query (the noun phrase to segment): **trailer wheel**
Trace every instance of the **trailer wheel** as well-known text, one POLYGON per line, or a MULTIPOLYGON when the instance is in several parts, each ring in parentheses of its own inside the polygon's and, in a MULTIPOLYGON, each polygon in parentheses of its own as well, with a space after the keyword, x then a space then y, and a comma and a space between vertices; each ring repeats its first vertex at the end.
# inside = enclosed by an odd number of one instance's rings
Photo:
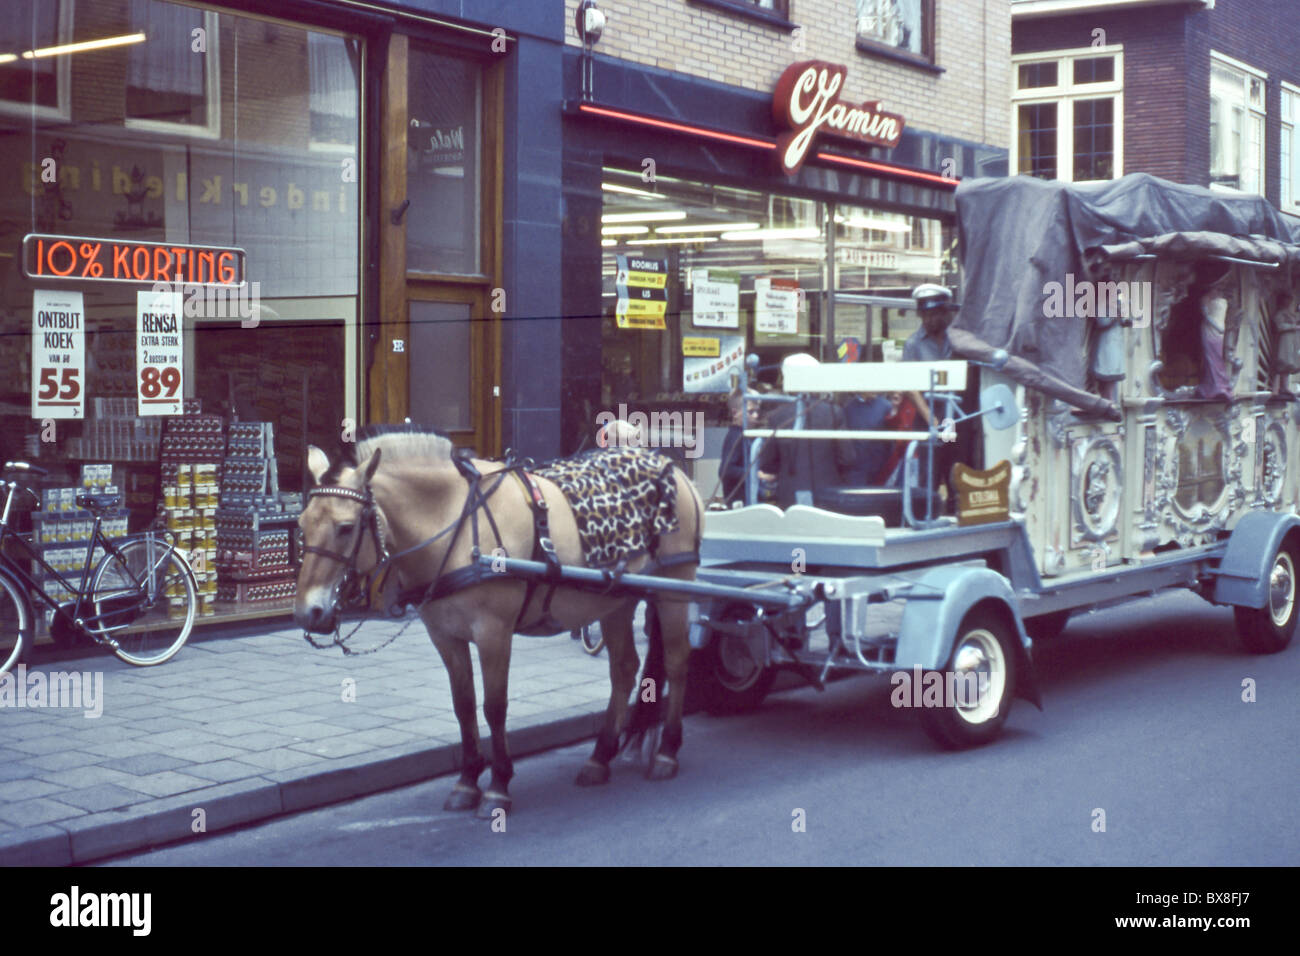
POLYGON ((1299 617, 1300 602, 1297 598, 1297 568, 1300 564, 1295 543, 1287 542, 1279 549, 1269 574, 1267 602, 1262 609, 1234 606, 1234 615, 1239 635, 1246 648, 1253 653, 1263 654, 1281 651, 1290 643, 1299 617))
MULTIPOLYGON (((756 709, 769 693, 776 676, 776 669, 766 665, 757 638, 749 639, 715 629, 706 648, 692 655, 690 680, 696 701, 709 713, 715 715, 735 714, 756 709)), ((747 620, 752 612, 744 608, 724 608, 718 619, 732 623, 747 620)))
POLYGON ((988 743, 998 736, 1009 714, 1015 685, 1015 632, 999 615, 976 611, 963 620, 950 658, 943 672, 936 672, 944 678, 942 707, 922 707, 919 714, 923 730, 943 748, 956 750, 988 743), (946 678, 950 675, 974 674, 974 694, 964 693, 962 683, 946 678))

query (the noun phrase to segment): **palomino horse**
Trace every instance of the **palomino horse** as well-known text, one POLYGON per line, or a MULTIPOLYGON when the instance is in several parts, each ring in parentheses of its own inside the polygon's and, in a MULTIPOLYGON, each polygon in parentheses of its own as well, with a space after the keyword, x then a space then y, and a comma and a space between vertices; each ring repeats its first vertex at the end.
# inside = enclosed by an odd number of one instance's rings
MULTIPOLYGON (((367 577, 383 563, 390 570, 382 584, 387 600, 400 591, 400 603, 414 604, 447 668, 463 745, 462 773, 446 801, 445 810, 475 809, 484 819, 512 804, 507 787, 514 772, 506 741, 507 680, 512 634, 538 627, 542 633, 567 632, 599 619, 608 650, 612 689, 607 714, 593 752, 576 779, 579 785, 605 784, 621 737, 661 706, 665 722, 658 751, 647 770, 649 779, 668 779, 676 774, 689 650, 687 604, 681 597, 655 595, 646 620, 651 642, 646 671, 662 668, 667 687, 644 684, 636 706, 653 697, 658 703, 629 719, 629 700, 640 664, 631 629, 636 598, 557 585, 550 579, 535 583, 482 569, 474 560, 480 553, 528 559, 553 542, 551 557, 564 565, 587 566, 578 520, 558 485, 539 474, 498 462, 459 456, 445 435, 382 425, 366 430, 356 446, 356 463, 333 462, 316 446, 309 449, 308 466, 317 484, 300 520, 306 546, 298 581, 294 618, 309 633, 332 633, 338 624, 340 606, 359 575, 367 577), (478 779, 485 766, 476 718, 470 642, 476 643, 483 672, 484 713, 492 737, 492 778, 486 794, 479 791, 478 779)), ((650 548, 623 560, 622 570, 693 580, 698 560, 702 503, 691 481, 675 466, 649 452, 595 452, 596 455, 648 455, 661 467, 659 487, 675 492, 675 527, 648 536, 650 548)))

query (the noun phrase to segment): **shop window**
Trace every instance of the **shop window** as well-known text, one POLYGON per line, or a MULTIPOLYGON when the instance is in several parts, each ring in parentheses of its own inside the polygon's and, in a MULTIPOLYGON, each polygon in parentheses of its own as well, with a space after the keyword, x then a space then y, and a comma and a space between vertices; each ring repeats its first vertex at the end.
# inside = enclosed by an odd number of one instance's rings
POLYGON ((724 400, 746 355, 756 354, 763 369, 759 378, 775 385, 775 368, 785 355, 807 351, 823 362, 868 360, 880 356, 885 340, 904 339, 914 329, 899 309, 886 307, 890 299, 904 300, 915 284, 939 281, 949 233, 940 222, 863 206, 823 203, 792 196, 657 176, 654 185, 642 182, 640 172, 606 168, 602 184, 602 408, 644 410, 700 409, 712 424, 726 424, 724 400))
POLYGON ((70 100, 70 58, 53 52, 71 41, 73 0, 11 0, 0 20, 0 112, 34 113, 42 118, 67 120, 70 100))
POLYGON ((411 128, 408 133, 407 188, 411 204, 405 216, 407 271, 446 274, 476 274, 481 271, 480 256, 482 68, 474 61, 459 59, 412 47, 407 99, 411 128))
POLYGON ((857 0, 856 34, 859 50, 885 49, 933 61, 933 0, 857 0))
POLYGON ((1213 53, 1211 63, 1210 94, 1210 182, 1212 187, 1236 189, 1248 193, 1263 193, 1262 181, 1265 119, 1265 94, 1266 74, 1213 53))
POLYGON ((1120 174, 1122 163, 1122 55, 1120 46, 1034 54, 1014 58, 1012 167, 1019 174, 1071 182, 1110 180, 1120 174))
POLYGON ((131 33, 144 33, 146 41, 128 47, 125 111, 125 124, 129 127, 154 129, 160 131, 178 131, 215 137, 219 136, 220 98, 220 58, 217 14, 157 0, 130 0, 129 17, 131 33))

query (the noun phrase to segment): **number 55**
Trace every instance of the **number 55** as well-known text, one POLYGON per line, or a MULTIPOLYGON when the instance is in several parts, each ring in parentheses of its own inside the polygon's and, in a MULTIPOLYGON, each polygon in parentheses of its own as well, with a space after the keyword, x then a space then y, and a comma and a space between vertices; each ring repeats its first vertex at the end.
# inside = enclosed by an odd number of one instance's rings
POLYGON ((38 392, 38 399, 49 400, 55 398, 56 392, 59 399, 71 399, 76 397, 79 392, 79 384, 77 380, 79 369, 65 367, 60 369, 46 367, 41 369, 40 376, 40 388, 38 392), (55 376, 61 371, 61 382, 55 376), (60 392, 60 384, 63 390, 60 392))

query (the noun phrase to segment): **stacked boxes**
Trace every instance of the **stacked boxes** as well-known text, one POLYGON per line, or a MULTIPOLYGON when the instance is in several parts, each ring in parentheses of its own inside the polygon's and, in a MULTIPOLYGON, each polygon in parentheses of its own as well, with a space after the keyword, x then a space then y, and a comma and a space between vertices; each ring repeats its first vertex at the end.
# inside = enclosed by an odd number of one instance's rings
POLYGON ((163 465, 187 463, 218 464, 222 459, 225 447, 225 439, 222 416, 195 414, 169 418, 162 437, 160 460, 163 465))
POLYGON ((83 422, 81 436, 67 439, 67 450, 70 458, 127 461, 149 461, 158 458, 162 419, 150 417, 136 417, 135 398, 97 398, 92 399, 93 416, 83 422))
MULTIPOLYGON (((216 520, 218 499, 217 466, 213 463, 164 463, 161 468, 163 495, 160 507, 161 516, 177 548, 185 553, 194 572, 198 593, 198 614, 212 615, 217 592, 216 559, 217 555, 216 520)), ((183 595, 172 595, 172 602, 183 612, 183 595)))
MULTIPOLYGON (((112 465, 83 465, 81 486, 44 489, 42 493, 41 509, 33 514, 33 543, 44 561, 74 583, 79 584, 88 546, 91 539, 94 519, 89 511, 79 508, 76 502, 77 496, 86 493, 117 494, 117 487, 112 484, 112 465)), ((102 530, 109 539, 124 536, 127 530, 127 513, 123 507, 103 511, 102 530)), ((50 597, 59 602, 71 600, 76 596, 56 578, 42 572, 44 589, 50 597)), ((104 555, 102 548, 96 548, 92 558, 92 572, 104 555)))
POLYGON ((228 448, 222 471, 221 507, 217 513, 217 535, 219 580, 217 600, 223 603, 254 604, 292 599, 296 589, 296 570, 291 560, 290 542, 301 507, 301 495, 279 493, 275 460, 273 426, 267 422, 235 422, 230 425, 228 448))

